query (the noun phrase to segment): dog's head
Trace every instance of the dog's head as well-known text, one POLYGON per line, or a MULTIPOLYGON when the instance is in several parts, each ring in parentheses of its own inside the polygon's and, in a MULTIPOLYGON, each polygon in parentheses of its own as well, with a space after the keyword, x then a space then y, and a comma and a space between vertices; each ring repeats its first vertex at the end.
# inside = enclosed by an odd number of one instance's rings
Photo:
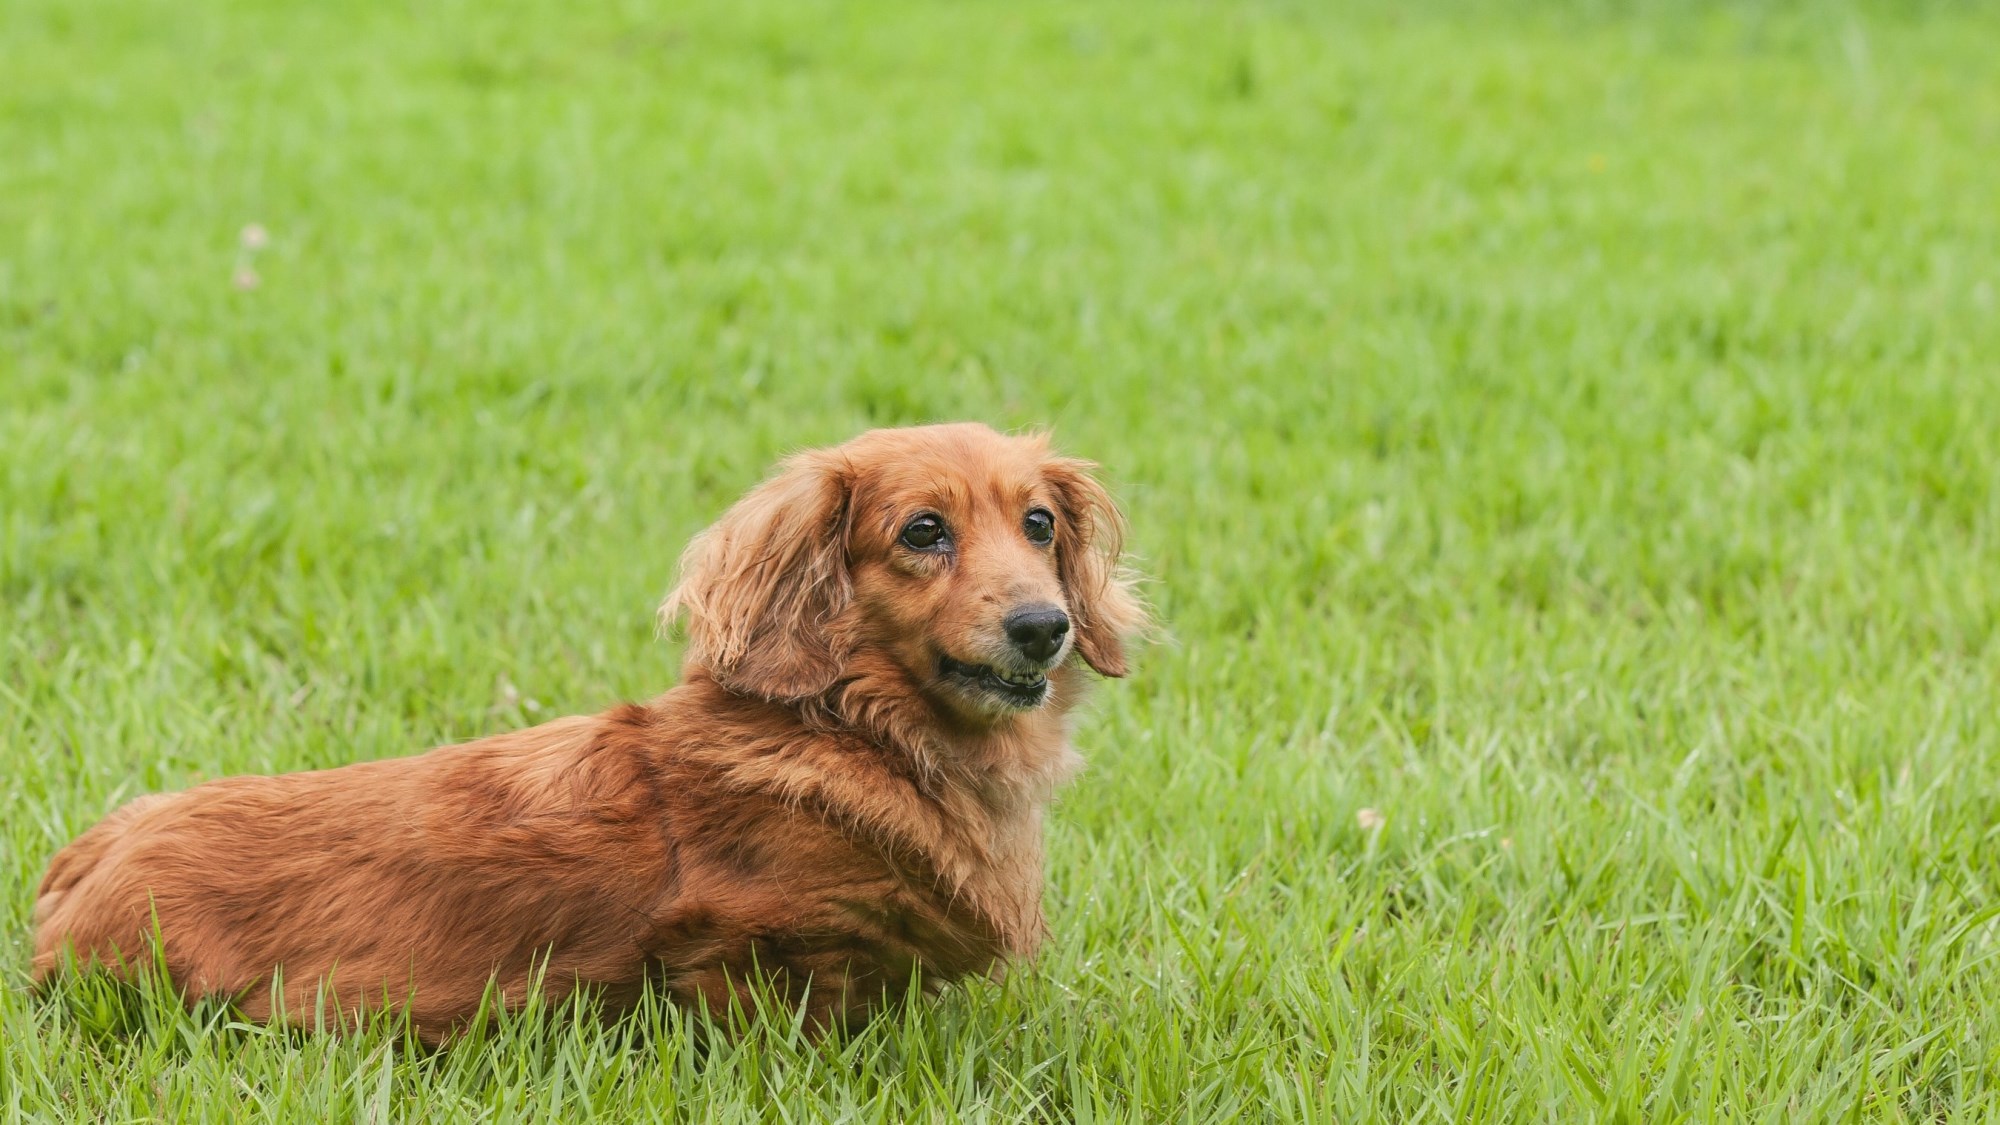
POLYGON ((974 423, 871 431, 839 447, 798 454, 694 541, 683 558, 681 581, 661 609, 666 621, 686 615, 688 660, 734 691, 791 702, 825 693, 860 658, 892 660, 928 698, 965 720, 990 724, 1043 706, 1052 695, 1048 677, 1076 655, 1106 677, 1126 673, 1125 642, 1144 625, 1144 612, 1119 568, 1123 520, 1086 462, 1053 455, 1042 436, 1009 437, 974 423))

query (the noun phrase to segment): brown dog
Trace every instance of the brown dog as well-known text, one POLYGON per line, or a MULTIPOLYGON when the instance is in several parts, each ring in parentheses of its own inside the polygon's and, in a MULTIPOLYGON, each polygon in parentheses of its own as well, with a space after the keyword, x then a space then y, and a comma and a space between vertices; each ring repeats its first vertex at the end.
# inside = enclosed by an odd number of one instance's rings
POLYGON ((1065 719, 1085 686, 1073 654, 1107 677, 1126 672, 1123 645, 1144 618, 1118 567, 1121 518, 1085 463, 1049 454, 1045 441, 967 424, 870 432, 840 447, 797 455, 692 543, 662 617, 687 619, 686 682, 654 700, 403 758, 275 777, 230 778, 125 804, 56 855, 38 891, 35 975, 43 981, 74 953, 87 964, 147 963, 155 924, 166 971, 189 996, 230 996, 248 1018, 309 1017, 322 996, 346 1012, 404 1005, 424 1038, 438 1040, 474 1014, 491 981, 505 1003, 520 1003, 543 965, 545 996, 587 990, 615 1012, 651 983, 678 1002, 722 1010, 757 971, 820 1024, 852 1023, 917 976, 930 987, 1033 952, 1043 935, 1041 819, 1054 789, 1076 766, 1065 719))

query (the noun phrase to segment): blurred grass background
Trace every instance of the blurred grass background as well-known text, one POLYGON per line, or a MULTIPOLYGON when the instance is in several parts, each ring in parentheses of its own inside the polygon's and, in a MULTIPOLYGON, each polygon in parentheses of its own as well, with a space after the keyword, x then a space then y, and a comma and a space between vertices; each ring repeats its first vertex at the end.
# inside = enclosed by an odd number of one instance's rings
POLYGON ((1995 705, 2000 435, 2000 19, 1982 5, 1306 4, 389 4, 21 0, 0 13, 0 914, 0 1105, 23 1117, 613 1117, 1472 1120, 1985 1119, 2000 1048, 1995 705), (81 993, 36 1001, 24 988, 30 900, 48 855, 122 797, 230 773, 319 767, 409 751, 660 691, 675 667, 650 618, 682 544, 786 451, 885 425, 960 418, 1053 427, 1060 446, 1103 462, 1171 639, 1100 695, 1078 738, 1091 763, 1052 826, 1053 948, 1033 969, 815 1048, 777 1022, 734 1044, 702 1048, 667 1014, 641 1043, 540 1018, 437 1059, 408 1056, 386 1037, 303 1041, 156 1013, 139 1035, 96 1035, 81 993))

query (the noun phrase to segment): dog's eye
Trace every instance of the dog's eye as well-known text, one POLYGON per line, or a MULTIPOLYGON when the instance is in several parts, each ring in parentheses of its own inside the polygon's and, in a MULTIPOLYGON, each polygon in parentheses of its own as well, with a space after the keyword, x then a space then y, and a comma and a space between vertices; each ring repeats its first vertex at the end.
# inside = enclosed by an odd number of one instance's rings
POLYGON ((1024 519, 1024 531, 1030 541, 1039 544, 1046 544, 1052 540, 1054 531, 1054 517, 1047 510, 1037 508, 1029 511, 1024 519))
POLYGON ((929 550, 944 542, 946 538, 946 530, 942 522, 935 516, 923 515, 912 520, 904 527, 899 538, 904 545, 916 550, 929 550))

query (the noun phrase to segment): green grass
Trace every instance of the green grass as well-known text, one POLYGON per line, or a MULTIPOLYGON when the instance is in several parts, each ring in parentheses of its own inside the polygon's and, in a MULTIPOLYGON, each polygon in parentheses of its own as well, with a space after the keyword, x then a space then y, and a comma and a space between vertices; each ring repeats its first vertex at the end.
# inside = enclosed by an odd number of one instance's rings
POLYGON ((2000 1116, 2000 203, 2000 18, 1979 7, 1179 4, 398 4, 20 0, 0 18, 0 1114, 53 1119, 1053 1119, 1985 1121, 2000 1116), (607 1030, 544 1012, 433 1057, 403 1049, 390 1029, 352 1038, 275 1033, 79 985, 40 1000, 25 989, 31 890, 52 851, 123 797, 234 772, 291 770, 404 753, 664 689, 677 660, 650 618, 682 544, 786 450, 878 425, 953 418, 1053 426, 1061 445, 1104 462, 1170 638, 1097 698, 1078 740, 1091 762, 1051 825, 1051 949, 1007 984, 966 987, 819 1046, 776 1017, 708 1046, 672 1011, 607 1030))

